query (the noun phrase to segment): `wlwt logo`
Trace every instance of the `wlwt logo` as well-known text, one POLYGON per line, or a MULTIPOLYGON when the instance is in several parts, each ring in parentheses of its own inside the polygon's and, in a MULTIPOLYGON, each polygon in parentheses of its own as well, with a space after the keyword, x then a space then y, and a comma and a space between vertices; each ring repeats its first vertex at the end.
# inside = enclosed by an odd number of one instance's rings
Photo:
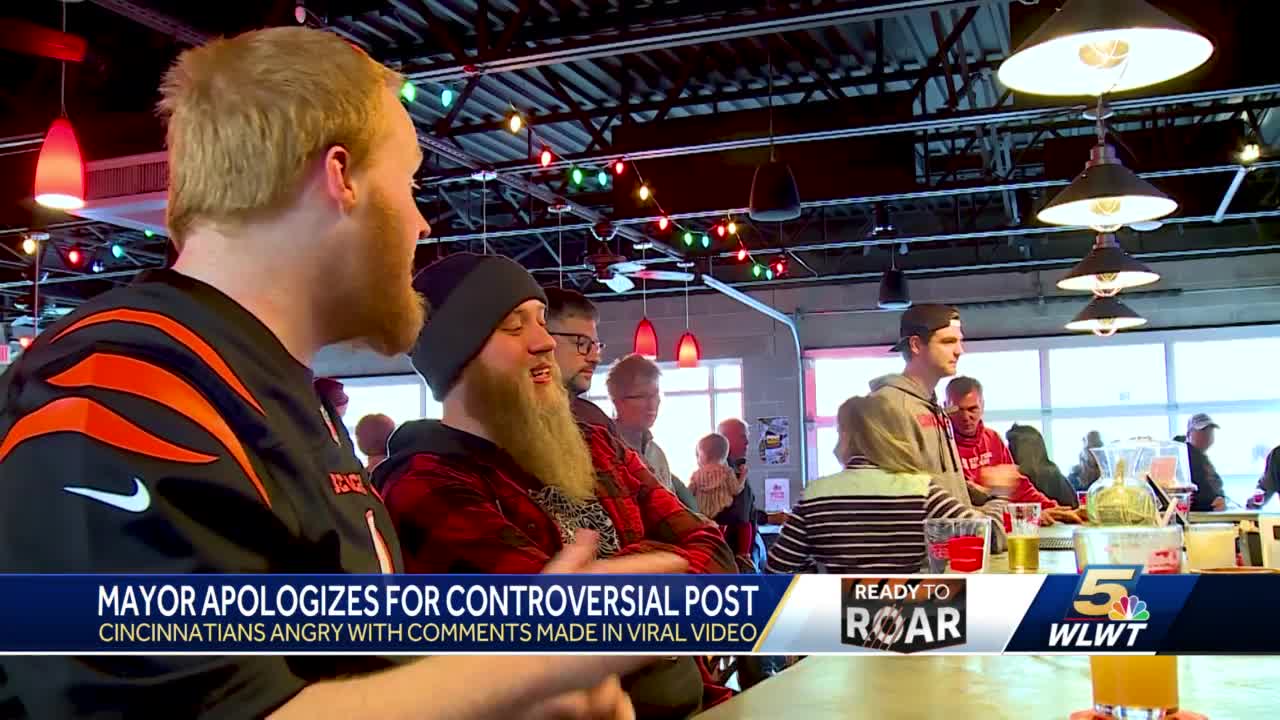
POLYGON ((1073 598, 1072 606, 1063 622, 1050 624, 1049 648, 1088 649, 1132 648, 1151 617, 1146 603, 1134 593, 1143 566, 1087 566, 1082 575, 1073 598))

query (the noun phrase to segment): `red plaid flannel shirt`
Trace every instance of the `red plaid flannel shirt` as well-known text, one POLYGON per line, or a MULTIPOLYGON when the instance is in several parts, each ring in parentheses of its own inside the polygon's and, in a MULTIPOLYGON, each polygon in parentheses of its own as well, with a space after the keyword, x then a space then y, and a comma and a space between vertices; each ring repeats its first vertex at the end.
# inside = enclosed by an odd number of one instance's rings
MULTIPOLYGON (((543 485, 521 469, 505 453, 496 450, 490 454, 448 455, 418 453, 386 480, 382 494, 402 542, 406 570, 411 573, 537 574, 563 546, 557 524, 529 495, 543 485)), ((660 485, 639 456, 603 427, 581 425, 597 471, 596 494, 619 534, 620 555, 660 550, 684 556, 692 573, 737 573, 735 561, 715 524, 685 508, 672 492, 660 485)))

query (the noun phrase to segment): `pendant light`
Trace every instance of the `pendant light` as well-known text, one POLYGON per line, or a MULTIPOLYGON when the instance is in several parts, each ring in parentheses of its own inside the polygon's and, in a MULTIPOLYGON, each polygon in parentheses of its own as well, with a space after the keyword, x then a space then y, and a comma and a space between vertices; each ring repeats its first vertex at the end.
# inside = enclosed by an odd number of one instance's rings
MULTIPOLYGON (((34 185, 35 201, 42 206, 59 210, 75 210, 85 207, 85 173, 83 159, 76 134, 67 116, 65 98, 66 62, 62 61, 61 67, 60 106, 61 114, 51 124, 39 153, 34 185)), ((66 33, 66 6, 65 1, 62 8, 62 32, 66 33)))
POLYGON ((773 120, 773 76, 770 50, 768 57, 768 86, 769 149, 770 159, 756 168, 751 187, 749 201, 749 217, 756 222, 779 222, 793 220, 801 215, 802 209, 797 185, 789 165, 776 159, 776 150, 773 140, 774 133, 773 120))
POLYGON ((1095 296, 1075 318, 1064 327, 1069 330, 1090 332, 1101 337, 1108 337, 1120 330, 1135 328, 1146 324, 1147 320, 1134 311, 1115 297, 1103 297, 1095 296))
MULTIPOLYGON (((655 327, 647 317, 647 281, 642 275, 642 318, 635 330, 633 341, 633 352, 652 361, 656 361, 658 354, 658 342, 655 327)), ((644 250, 642 250, 642 261, 644 258, 644 250)))
POLYGON ((1214 52, 1213 44, 1209 39, 1142 0, 1067 0, 1060 10, 1028 37, 998 69, 998 77, 1006 87, 1032 94, 1051 96, 1099 95, 1146 87, 1181 76, 1204 64, 1214 52))
POLYGON ((894 252, 891 248, 890 252, 891 262, 891 268, 886 270, 882 277, 879 290, 878 307, 887 310, 904 310, 912 306, 906 277, 902 270, 896 268, 896 257, 894 252))
POLYGON ((1088 291, 1098 296, 1114 296, 1122 290, 1157 282, 1161 277, 1143 263, 1127 254, 1118 244, 1114 235, 1110 233, 1099 233, 1089 254, 1056 284, 1062 290, 1088 291))
POLYGON ((1178 203, 1124 166, 1116 155, 1115 148, 1106 142, 1108 109, 1100 97, 1095 112, 1098 144, 1094 147, 1084 170, 1036 215, 1040 221, 1051 225, 1092 227, 1103 233, 1113 232, 1122 226, 1163 218, 1178 209, 1178 203))
POLYGON ((679 340, 676 347, 677 366, 681 368, 690 368, 697 367, 700 357, 700 347, 696 338, 690 329, 689 310, 689 300, 688 296, 689 290, 687 279, 685 285, 685 300, 686 330, 679 340))

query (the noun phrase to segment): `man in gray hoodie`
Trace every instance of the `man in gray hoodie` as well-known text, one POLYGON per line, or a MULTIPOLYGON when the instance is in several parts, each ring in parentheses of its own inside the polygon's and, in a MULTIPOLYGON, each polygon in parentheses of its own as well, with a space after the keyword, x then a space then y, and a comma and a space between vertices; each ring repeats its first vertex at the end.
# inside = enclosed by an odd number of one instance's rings
MULTIPOLYGON (((935 388, 942 379, 956 374, 958 361, 963 352, 960 313, 953 307, 934 304, 923 304, 910 307, 901 317, 899 339, 892 349, 902 353, 906 366, 903 373, 883 376, 870 382, 872 395, 885 397, 901 412, 911 418, 912 432, 902 439, 913 446, 920 470, 933 476, 936 482, 967 507, 980 507, 992 498, 979 488, 966 483, 949 418, 937 399, 935 388)), ((996 523, 997 547, 1002 546, 1002 523, 996 523)))

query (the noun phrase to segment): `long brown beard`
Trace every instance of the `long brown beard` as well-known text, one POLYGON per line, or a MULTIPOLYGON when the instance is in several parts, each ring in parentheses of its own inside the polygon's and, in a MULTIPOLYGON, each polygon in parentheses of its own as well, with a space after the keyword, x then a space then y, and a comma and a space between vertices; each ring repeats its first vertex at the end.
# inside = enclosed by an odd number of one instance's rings
POLYGON ((343 274, 354 277, 354 288, 343 307, 335 309, 335 321, 343 324, 341 336, 345 339, 356 340, 378 353, 389 356, 406 352, 411 349, 423 325, 426 314, 425 299, 411 287, 413 259, 399 244, 404 231, 382 194, 373 189, 367 210, 366 224, 367 234, 361 241, 362 250, 357 267, 340 269, 343 274))
POLYGON ((596 476, 589 449, 571 412, 568 398, 553 358, 548 356, 553 375, 552 383, 536 386, 525 376, 496 373, 477 359, 463 371, 466 387, 464 404, 468 413, 484 424, 493 442, 509 454, 519 466, 546 486, 556 487, 574 499, 584 500, 595 496, 596 476))

